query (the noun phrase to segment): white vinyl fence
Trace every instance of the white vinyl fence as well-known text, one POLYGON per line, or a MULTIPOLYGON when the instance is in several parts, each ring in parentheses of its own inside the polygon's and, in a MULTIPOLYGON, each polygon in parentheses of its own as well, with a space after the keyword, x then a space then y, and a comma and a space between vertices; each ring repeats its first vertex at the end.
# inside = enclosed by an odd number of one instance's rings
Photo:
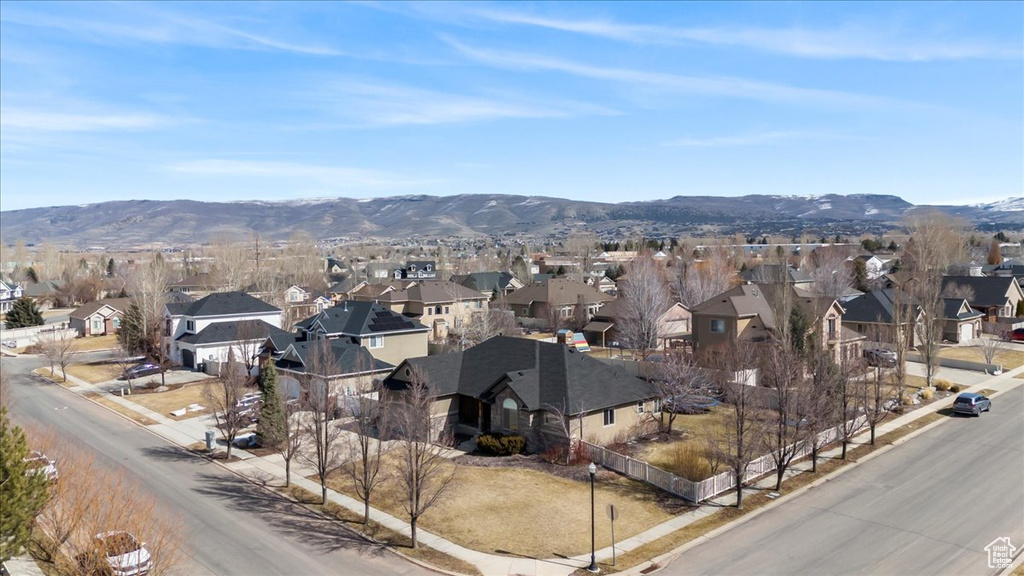
MULTIPOLYGON (((735 476, 731 469, 701 481, 692 481, 642 461, 612 451, 600 446, 583 441, 582 445, 588 458, 593 462, 637 480, 647 483, 692 502, 699 503, 735 488, 735 476)), ((775 463, 771 454, 766 454, 750 462, 743 480, 747 482, 776 469, 775 463)), ((841 427, 834 427, 818 434, 818 446, 824 446, 842 439, 841 427)), ((811 451, 811 443, 802 440, 793 460, 809 455, 811 451)), ((853 421, 854 429, 859 430, 865 425, 866 419, 863 415, 853 421)))

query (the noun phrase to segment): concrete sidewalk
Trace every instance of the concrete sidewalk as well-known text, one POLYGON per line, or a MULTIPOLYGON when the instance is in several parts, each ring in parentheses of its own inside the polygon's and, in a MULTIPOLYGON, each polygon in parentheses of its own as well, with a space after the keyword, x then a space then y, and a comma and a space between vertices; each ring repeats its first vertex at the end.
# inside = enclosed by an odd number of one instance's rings
MULTIPOLYGON (((418 532, 420 543, 474 565, 486 576, 532 575, 543 576, 565 576, 589 564, 590 554, 570 558, 536 559, 490 554, 466 548, 420 528, 418 532)), ((130 398, 108 395, 107 398, 158 423, 146 427, 174 444, 185 447, 204 441, 206 430, 213 429, 211 416, 176 421, 132 402, 130 398)), ((615 551, 617 555, 633 550, 735 504, 735 493, 729 492, 692 510, 616 543, 615 551)), ((260 457, 240 449, 232 449, 241 460, 220 465, 258 484, 283 484, 285 476, 284 463, 280 456, 260 457)), ((942 368, 939 376, 968 387, 965 391, 994 390, 996 396, 1024 383, 1013 377, 1024 373, 1023 366, 994 377, 972 372, 942 368)), ((880 436, 951 405, 955 395, 951 395, 903 415, 887 419, 877 427, 876 434, 880 436)), ((392 531, 409 536, 410 528, 406 521, 371 507, 371 519, 392 531)), ((322 490, 319 484, 305 478, 314 471, 300 467, 292 467, 292 483, 317 494, 322 490)), ((359 515, 363 514, 363 502, 328 489, 329 500, 359 515)), ((67 389, 76 393, 103 392, 100 388, 69 375, 67 379, 76 385, 67 389)), ((657 559, 639 565, 626 572, 636 574, 656 563, 662 565, 679 553, 678 549, 657 559)), ((809 470, 811 464, 804 460, 792 465, 786 474, 787 478, 809 470)), ((755 488, 766 489, 774 488, 774 475, 755 483, 755 488)), ((595 552, 599 561, 611 561, 612 549, 608 547, 595 552)), ((841 451, 840 446, 820 453, 820 459, 837 458, 841 451)), ((869 441, 865 429, 848 447, 852 448, 869 441)), ((721 532, 735 524, 745 522, 743 517, 716 531, 721 532)), ((908 362, 908 372, 915 373, 917 369, 908 362)), ((834 473, 842 473, 845 467, 834 473)))

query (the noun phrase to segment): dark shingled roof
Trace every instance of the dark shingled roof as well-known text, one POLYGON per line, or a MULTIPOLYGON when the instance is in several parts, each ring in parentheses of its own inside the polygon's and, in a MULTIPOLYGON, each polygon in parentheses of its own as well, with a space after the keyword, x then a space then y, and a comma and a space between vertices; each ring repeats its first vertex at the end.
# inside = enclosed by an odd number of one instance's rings
POLYGON ((320 324, 329 335, 342 334, 354 336, 406 331, 426 331, 430 329, 417 321, 387 309, 379 303, 348 300, 321 312, 296 324, 297 328, 304 331, 310 331, 316 323, 320 324))
POLYGON ((246 320, 211 323, 196 334, 184 334, 178 337, 177 341, 198 345, 236 342, 242 338, 261 341, 271 337, 275 343, 284 341, 288 338, 294 339, 293 335, 262 320, 246 320))
POLYGON ((281 312, 279 308, 243 292, 236 291, 232 292, 213 293, 191 303, 170 303, 166 306, 172 314, 196 317, 281 312))
POLYGON ((965 300, 962 298, 944 298, 944 307, 943 318, 948 319, 952 319, 963 320, 985 316, 983 312, 973 310, 969 306, 965 306, 965 300), (961 312, 962 309, 967 309, 963 312, 961 312))
POLYGON ((336 370, 334 374, 319 374, 323 376, 338 376, 369 372, 380 372, 392 370, 394 366, 373 357, 370 352, 363 347, 347 341, 334 339, 311 341, 295 342, 290 345, 282 357, 274 364, 279 368, 304 373, 312 363, 311 359, 315 349, 321 342, 329 342, 333 357, 330 361, 336 370))
POLYGON ((471 289, 481 292, 492 292, 496 289, 500 291, 504 291, 514 277, 511 273, 503 271, 494 271, 490 272, 479 272, 462 275, 452 276, 451 281, 471 289))
POLYGON ((69 318, 81 319, 85 319, 92 315, 105 306, 109 306, 115 310, 120 311, 122 314, 126 312, 131 304, 131 298, 109 298, 87 303, 77 308, 69 314, 69 318))
POLYGON ((967 300, 974 307, 986 308, 991 307, 1000 307, 1005 305, 1007 301, 1007 295, 1014 287, 1010 285, 1016 282, 1015 278, 1009 277, 959 276, 946 276, 942 278, 944 290, 950 289, 953 285, 969 288, 973 291, 974 297, 967 300))
POLYGON ((843 322, 876 323, 891 323, 893 316, 893 300, 896 296, 893 289, 876 289, 844 302, 843 322))
MULTIPOLYGON (((497 336, 463 352, 410 359, 403 364, 426 375, 438 396, 456 394, 488 399, 504 384, 509 386, 524 403, 528 410, 544 409, 548 406, 565 407, 570 414, 603 409, 653 398, 656 393, 653 385, 578 352, 564 345, 503 336, 497 336)), ((393 389, 404 388, 405 382, 389 377, 384 384, 393 389)))

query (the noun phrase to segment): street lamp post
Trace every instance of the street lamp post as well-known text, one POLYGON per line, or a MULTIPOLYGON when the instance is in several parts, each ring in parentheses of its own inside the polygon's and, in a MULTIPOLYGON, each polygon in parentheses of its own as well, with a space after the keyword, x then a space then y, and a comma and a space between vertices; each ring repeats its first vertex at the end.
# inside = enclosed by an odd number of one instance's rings
POLYGON ((596 465, 592 461, 587 468, 590 474, 591 492, 591 537, 592 543, 591 562, 587 569, 589 571, 593 573, 600 572, 596 562, 595 549, 595 477, 597 469, 596 465))

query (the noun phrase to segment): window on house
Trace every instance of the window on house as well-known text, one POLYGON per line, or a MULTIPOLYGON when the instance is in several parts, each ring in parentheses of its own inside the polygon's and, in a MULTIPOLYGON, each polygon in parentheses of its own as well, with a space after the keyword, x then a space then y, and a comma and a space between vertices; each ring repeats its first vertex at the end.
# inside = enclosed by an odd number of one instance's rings
POLYGON ((102 318, 92 318, 92 327, 91 331, 94 333, 101 333, 103 330, 103 322, 102 318))
POLYGON ((450 306, 445 306, 444 309, 445 314, 450 314, 450 306))
POLYGON ((119 317, 114 317, 112 321, 112 326, 113 324, 114 329, 119 329, 121 325, 121 318, 119 317))
POLYGON ((725 321, 722 319, 712 319, 710 322, 710 331, 713 333, 725 333, 725 321))
POLYGON ((603 418, 604 426, 611 426, 615 424, 615 409, 606 409, 603 414, 603 418))
POLYGON ((645 410, 644 402, 642 401, 638 401, 637 406, 637 413, 639 414, 643 414, 645 410))
POLYGON ((195 321, 193 320, 187 320, 186 323, 186 330, 190 332, 195 332, 195 321))
POLYGON ((659 397, 654 400, 653 412, 658 413, 662 412, 662 401, 659 397))
POLYGON ((522 312, 524 316, 528 316, 529 314, 529 309, 528 307, 524 307, 522 310, 522 312))
POLYGON ((384 347, 383 336, 369 336, 368 348, 375 349, 384 347))
POLYGON ((165 320, 165 324, 164 335, 166 336, 170 336, 172 332, 172 321, 169 317, 165 320))
POLYGON ((833 316, 828 319, 828 330, 829 334, 828 335, 829 339, 836 339, 837 337, 836 329, 837 321, 833 316))
POLYGON ((502 402, 502 406, 504 418, 504 424, 507 429, 512 430, 518 430, 518 406, 514 399, 508 398, 502 402))
POLYGON ((435 314, 439 314, 438 315, 442 314, 442 307, 440 306, 436 306, 435 309, 435 314))
POLYGON ((428 306, 425 310, 425 315, 427 316, 431 315, 432 309, 429 307, 428 306))

